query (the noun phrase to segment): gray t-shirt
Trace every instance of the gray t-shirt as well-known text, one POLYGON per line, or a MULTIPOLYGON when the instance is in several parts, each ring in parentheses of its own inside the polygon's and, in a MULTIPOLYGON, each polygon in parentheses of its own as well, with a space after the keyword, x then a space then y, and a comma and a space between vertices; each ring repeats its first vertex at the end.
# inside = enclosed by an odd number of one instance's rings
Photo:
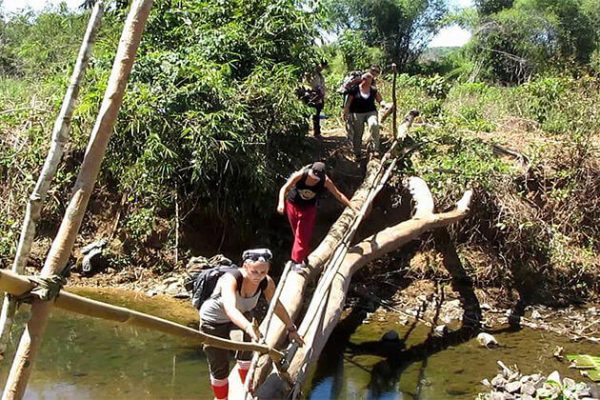
MULTIPOLYGON (((222 276, 219 280, 211 297, 204 302, 201 307, 199 313, 201 321, 217 324, 229 323, 232 322, 226 314, 221 294, 222 282, 222 276)), ((242 297, 239 292, 239 288, 238 287, 235 293, 236 297, 236 307, 241 313, 245 313, 254 309, 262 292, 259 288, 255 294, 251 297, 242 297)))

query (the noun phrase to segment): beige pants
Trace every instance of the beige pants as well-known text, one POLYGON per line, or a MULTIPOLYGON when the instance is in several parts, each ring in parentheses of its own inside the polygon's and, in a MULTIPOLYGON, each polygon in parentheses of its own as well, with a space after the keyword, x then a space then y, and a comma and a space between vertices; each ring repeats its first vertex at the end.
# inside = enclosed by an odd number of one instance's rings
POLYGON ((379 151, 380 143, 380 137, 378 115, 377 111, 365 113, 354 113, 350 114, 350 124, 348 133, 353 145, 355 155, 360 156, 365 122, 368 127, 368 135, 366 139, 367 144, 371 139, 372 141, 374 151, 379 151))

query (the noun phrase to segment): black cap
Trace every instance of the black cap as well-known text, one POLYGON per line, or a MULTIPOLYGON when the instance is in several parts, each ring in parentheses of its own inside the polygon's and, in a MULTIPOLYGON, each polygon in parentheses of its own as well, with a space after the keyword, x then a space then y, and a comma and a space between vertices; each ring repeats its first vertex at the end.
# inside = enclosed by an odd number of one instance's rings
POLYGON ((324 163, 322 162, 316 162, 312 164, 311 169, 314 174, 320 178, 324 177, 326 173, 326 167, 324 163))

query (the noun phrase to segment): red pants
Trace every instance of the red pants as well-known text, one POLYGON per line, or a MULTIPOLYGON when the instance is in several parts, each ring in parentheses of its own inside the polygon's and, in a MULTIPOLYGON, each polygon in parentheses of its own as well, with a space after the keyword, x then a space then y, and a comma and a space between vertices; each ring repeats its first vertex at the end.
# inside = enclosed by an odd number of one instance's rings
POLYGON ((316 205, 300 207, 286 200, 286 212, 292 231, 294 237, 294 241, 291 253, 291 260, 296 263, 300 263, 306 259, 310 252, 310 243, 316 219, 316 205))

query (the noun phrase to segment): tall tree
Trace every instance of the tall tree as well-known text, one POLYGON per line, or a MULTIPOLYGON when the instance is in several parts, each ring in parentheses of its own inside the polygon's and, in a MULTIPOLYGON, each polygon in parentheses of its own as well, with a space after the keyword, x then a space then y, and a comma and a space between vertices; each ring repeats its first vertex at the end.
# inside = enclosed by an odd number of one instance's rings
POLYGON ((369 45, 381 47, 385 54, 387 61, 396 63, 401 69, 420 55, 431 39, 439 30, 448 11, 445 0, 375 0, 371 1, 357 0, 326 0, 325 6, 338 33, 348 30, 360 32, 369 45))
POLYGON ((574 63, 581 65, 588 63, 598 41, 598 34, 595 24, 594 3, 583 0, 516 0, 512 8, 500 7, 498 2, 490 1, 480 1, 483 8, 479 9, 481 18, 475 32, 471 48, 476 60, 484 64, 491 78, 510 83, 519 83, 538 73, 551 69, 571 68, 574 63), (497 8, 501 9, 495 13, 491 12, 497 8))
MULTIPOLYGON (((41 277, 47 278, 60 273, 64 270, 70 256, 100 169, 115 124, 135 58, 152 4, 152 0, 134 0, 124 27, 103 101, 94 127, 86 151, 70 201, 41 273, 41 277)), ((21 338, 4 390, 3 400, 22 399, 45 330, 53 302, 49 301, 33 300, 32 305, 32 315, 21 338)))
POLYGON ((482 16, 486 16, 489 15, 494 14, 501 11, 501 10, 510 8, 513 6, 514 0, 475 0, 474 3, 478 13, 482 16))

